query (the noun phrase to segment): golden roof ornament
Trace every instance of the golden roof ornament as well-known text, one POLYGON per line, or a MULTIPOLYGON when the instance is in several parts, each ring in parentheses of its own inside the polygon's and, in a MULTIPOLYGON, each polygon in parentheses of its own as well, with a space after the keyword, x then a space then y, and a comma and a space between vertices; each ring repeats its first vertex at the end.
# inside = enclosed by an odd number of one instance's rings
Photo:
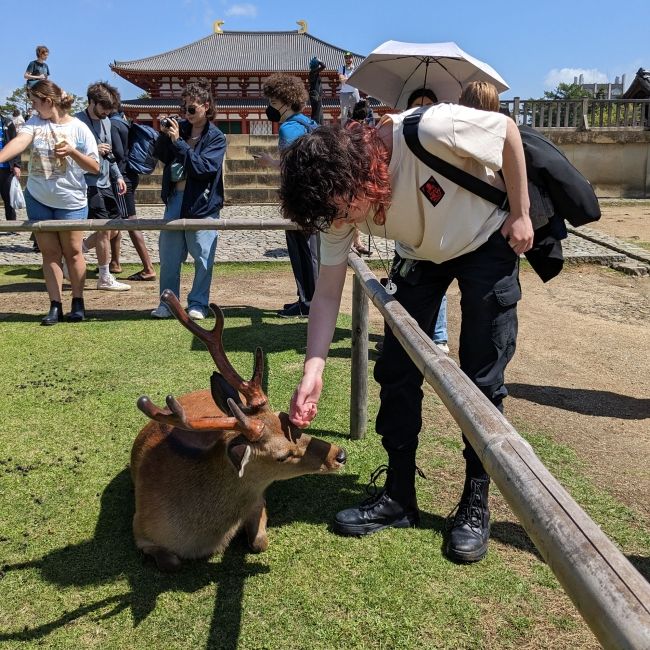
POLYGON ((300 28, 297 33, 307 33, 308 29, 307 21, 305 20, 296 21, 300 28))
POLYGON ((213 24, 213 29, 214 33, 223 33, 223 31, 221 28, 225 21, 221 20, 215 20, 213 24))

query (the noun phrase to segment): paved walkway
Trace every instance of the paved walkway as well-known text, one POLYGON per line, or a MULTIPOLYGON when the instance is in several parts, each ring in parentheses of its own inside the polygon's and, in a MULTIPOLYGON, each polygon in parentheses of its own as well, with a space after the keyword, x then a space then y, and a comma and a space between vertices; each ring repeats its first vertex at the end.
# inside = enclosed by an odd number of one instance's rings
MULTIPOLYGON (((217 255, 217 261, 288 261, 284 231, 270 231, 252 230, 250 231, 220 231, 217 255)), ((590 229, 590 240, 571 233, 563 244, 566 261, 612 264, 625 262, 626 258, 620 245, 616 251, 595 241, 600 233, 590 229)), ((33 251, 28 233, 0 234, 0 265, 41 264, 41 256, 33 251)), ((223 209, 222 216, 227 218, 276 219, 281 216, 277 207, 273 205, 230 206, 223 209)), ((122 240, 122 262, 127 263, 138 263, 139 259, 131 244, 129 236, 124 232, 122 240)), ((143 231, 153 261, 158 262, 158 231, 143 231)), ((142 218, 161 218, 163 213, 163 206, 141 206, 137 215, 142 218)), ((378 237, 375 242, 385 260, 392 257, 392 244, 378 237)), ((602 243, 611 245, 612 238, 602 235, 602 243)), ((18 219, 25 219, 26 215, 18 213, 18 219)), ((377 259, 377 254, 375 250, 371 259, 377 259)), ((91 256, 89 261, 93 262, 95 256, 91 256)))

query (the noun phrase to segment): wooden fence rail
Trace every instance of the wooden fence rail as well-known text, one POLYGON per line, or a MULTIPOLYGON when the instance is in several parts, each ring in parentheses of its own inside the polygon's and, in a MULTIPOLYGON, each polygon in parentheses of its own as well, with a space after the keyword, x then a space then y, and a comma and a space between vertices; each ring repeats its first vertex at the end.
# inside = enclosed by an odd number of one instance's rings
POLYGON ((564 99, 550 100, 521 99, 517 97, 512 100, 503 100, 500 105, 508 110, 517 123, 544 129, 598 129, 637 130, 650 129, 650 100, 609 100, 590 98, 575 100, 564 99))
MULTIPOLYGON (((355 302, 372 300, 427 382, 433 387, 476 451, 490 475, 537 548, 604 648, 638 650, 650 648, 650 585, 543 465, 530 446, 449 357, 440 351, 393 296, 389 295, 359 256, 349 255, 349 263, 358 279, 358 288, 354 295, 355 302)), ((367 358, 354 349, 367 339, 363 319, 354 316, 364 314, 364 308, 357 303, 353 308, 352 375, 367 375, 367 358)), ((365 427, 366 413, 363 407, 351 412, 351 431, 362 431, 365 427)), ((352 384, 352 391, 359 391, 360 381, 352 384)), ((359 402, 361 395, 353 396, 353 401, 359 402)))
POLYGON ((167 222, 162 219, 120 219, 104 220, 94 219, 75 221, 50 220, 46 221, 0 221, 0 232, 48 232, 71 231, 95 231, 118 230, 122 231, 143 230, 250 230, 296 230, 300 228, 290 220, 280 219, 224 218, 214 219, 179 219, 167 222))
MULTIPOLYGON (((368 298, 372 301, 429 384, 433 387, 476 451, 490 475, 535 545, 603 647, 619 650, 645 650, 650 648, 650 585, 579 506, 543 465, 530 446, 449 357, 441 352, 395 299, 387 293, 374 275, 358 256, 350 254, 348 262, 354 272, 352 338, 351 432, 354 438, 363 438, 367 422, 368 298)), ((179 220, 167 223, 160 219, 94 220, 76 222, 55 221, 41 222, 0 222, 0 232, 84 230, 169 230, 232 229, 239 230, 293 229, 296 225, 282 219, 256 220, 249 219, 179 220)))

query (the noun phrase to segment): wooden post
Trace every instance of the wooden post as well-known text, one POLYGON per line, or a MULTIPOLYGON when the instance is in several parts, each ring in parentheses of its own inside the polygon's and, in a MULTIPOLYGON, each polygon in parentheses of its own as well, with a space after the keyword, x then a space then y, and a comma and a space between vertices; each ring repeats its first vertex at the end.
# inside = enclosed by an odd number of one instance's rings
POLYGON ((386 293, 376 278, 361 259, 350 256, 349 263, 362 281, 363 289, 381 312, 386 322, 429 384, 434 388, 480 458, 484 466, 543 557, 603 647, 614 649, 650 648, 650 585, 571 497, 538 459, 531 447, 450 358, 439 350, 398 302, 386 293))
POLYGON ((369 313, 368 300, 362 286, 361 281, 355 273, 353 280, 352 309, 351 354, 351 393, 350 416, 350 437, 354 440, 364 439, 366 433, 368 412, 367 405, 368 381, 368 317, 369 313))

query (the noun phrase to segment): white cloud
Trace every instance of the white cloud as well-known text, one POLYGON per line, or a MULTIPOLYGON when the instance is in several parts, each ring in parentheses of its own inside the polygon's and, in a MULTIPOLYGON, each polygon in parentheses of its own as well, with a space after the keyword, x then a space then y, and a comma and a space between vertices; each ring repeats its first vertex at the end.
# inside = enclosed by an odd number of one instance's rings
POLYGON ((555 89, 559 83, 565 83, 572 84, 575 78, 583 74, 583 83, 604 83, 615 80, 609 79, 607 74, 597 69, 569 68, 564 68, 560 69, 554 68, 548 72, 544 81, 545 89, 555 89))
POLYGON ((228 16, 242 16, 251 18, 255 18, 258 14, 258 10, 256 5, 245 3, 247 4, 238 4, 232 5, 226 10, 225 15, 228 16))

